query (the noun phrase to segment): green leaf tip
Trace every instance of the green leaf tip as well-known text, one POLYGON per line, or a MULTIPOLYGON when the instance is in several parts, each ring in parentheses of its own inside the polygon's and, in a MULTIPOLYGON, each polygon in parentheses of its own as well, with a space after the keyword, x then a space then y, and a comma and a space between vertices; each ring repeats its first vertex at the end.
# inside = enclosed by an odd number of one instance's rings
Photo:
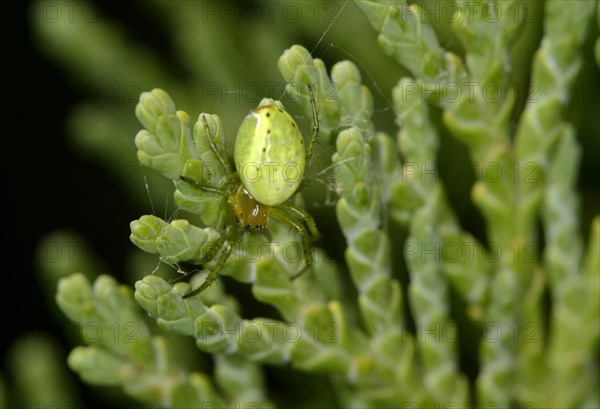
POLYGON ((218 240, 220 233, 212 228, 198 228, 185 219, 172 220, 169 224, 156 216, 147 215, 136 221, 131 222, 130 227, 132 232, 130 238, 135 245, 146 252, 158 254, 162 261, 172 264, 184 261, 202 260, 208 252, 212 251, 214 243, 218 240))
POLYGON ((137 156, 141 164, 159 171, 165 176, 173 180, 178 180, 181 175, 186 160, 195 156, 190 127, 190 118, 184 111, 176 111, 173 102, 165 91, 156 89, 149 93, 143 93, 136 108, 136 114, 145 129, 139 131, 135 138, 135 145, 138 149, 137 156))
MULTIPOLYGON (((281 74, 287 82, 293 82, 298 72, 302 72, 305 66, 310 67, 313 63, 313 59, 310 53, 303 47, 299 45, 295 45, 284 51, 284 52, 278 61, 278 67, 281 74)), ((295 87, 290 87, 289 93, 300 91, 295 87)), ((295 99, 298 95, 292 95, 295 99)))
POLYGON ((143 126, 150 131, 156 130, 159 118, 165 115, 173 115, 176 113, 175 104, 169 95, 162 89, 156 88, 149 92, 143 92, 140 96, 139 102, 135 109, 136 116, 143 126))
POLYGON ((146 215, 137 220, 130 222, 130 228, 131 232, 130 239, 134 244, 144 251, 151 253, 157 252, 158 244, 158 239, 167 224, 166 222, 159 218, 151 215, 146 215))

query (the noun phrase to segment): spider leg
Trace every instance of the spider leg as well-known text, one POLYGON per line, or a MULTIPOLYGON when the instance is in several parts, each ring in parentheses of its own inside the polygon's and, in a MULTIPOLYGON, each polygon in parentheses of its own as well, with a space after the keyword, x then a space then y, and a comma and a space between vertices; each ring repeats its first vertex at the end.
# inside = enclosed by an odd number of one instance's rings
MULTIPOLYGON (((211 243, 206 243, 202 244, 210 246, 207 252, 200 258, 195 260, 191 260, 186 263, 200 266, 207 263, 215 258, 219 250, 227 238, 226 234, 222 234, 218 239, 211 243)), ((185 274, 180 277, 178 277, 169 283, 174 284, 184 280, 192 273, 200 270, 192 270, 194 271, 185 272, 185 274)))
POLYGON ((188 298, 200 293, 210 286, 215 281, 222 270, 225 263, 232 253, 233 249, 232 239, 237 231, 237 227, 233 227, 218 239, 214 245, 201 260, 204 260, 203 263, 215 258, 220 248, 221 253, 218 258, 217 263, 209 273, 204 282, 200 287, 183 296, 183 298, 188 298), (216 244, 220 242, 220 246, 216 244))
MULTIPOLYGON (((231 180, 232 171, 229 163, 227 160, 227 154, 225 149, 221 150, 219 148, 215 142, 207 120, 206 115, 202 115, 203 126, 212 152, 216 157, 225 173, 226 180, 231 180)), ((223 196, 228 197, 230 193, 226 190, 204 185, 194 180, 184 176, 180 176, 180 180, 181 180, 203 191, 222 195, 223 196)), ((223 144, 226 142, 223 138, 223 144)))
POLYGON ((229 257, 234 247, 228 242, 224 245, 227 247, 220 256, 218 261, 214 268, 210 271, 208 275, 202 285, 189 293, 183 296, 183 298, 187 298, 191 297, 200 293, 210 286, 217 278, 221 271, 226 261, 229 257))
POLYGON ((223 169, 224 169, 228 175, 231 171, 229 164, 221 154, 216 145, 214 141, 205 115, 202 115, 203 123, 204 127, 211 149, 219 161, 223 169))
POLYGON ((178 273, 179 272, 183 274, 175 279, 169 280, 169 284, 173 285, 187 278, 190 275, 200 270, 196 269, 190 270, 185 270, 180 267, 181 262, 180 264, 177 264, 178 269, 178 273))
POLYGON ((294 228, 301 236, 305 261, 305 266, 297 273, 291 277, 292 280, 296 279, 309 269, 311 268, 314 263, 313 255, 311 250, 310 243, 309 228, 307 228, 307 224, 303 219, 299 220, 288 213, 285 207, 276 206, 278 207, 271 207, 270 216, 278 221, 294 228))
POLYGON ((319 132, 319 121, 317 108, 313 90, 311 85, 308 83, 308 91, 310 99, 313 117, 313 124, 311 137, 306 156, 305 164, 307 168, 309 165, 311 160, 314 153, 314 148, 318 138, 319 132))
POLYGON ((215 258, 219 250, 229 238, 230 234, 227 230, 225 233, 220 236, 217 240, 212 243, 203 243, 209 246, 208 251, 199 259, 189 261, 189 263, 198 265, 202 265, 206 263, 215 258))
POLYGON ((198 182, 194 180, 184 176, 180 176, 180 180, 181 180, 197 188, 198 189, 208 192, 218 194, 224 196, 229 196, 227 192, 227 191, 220 189, 203 185, 198 182))
MULTIPOLYGON (((187 264, 198 265, 202 265, 214 259, 227 238, 226 234, 223 234, 215 241, 211 243, 204 243, 203 245, 207 244, 210 246, 207 252, 201 258, 194 260, 188 261, 187 264)), ((172 284, 182 281, 194 272, 198 271, 200 270, 192 270, 194 271, 185 272, 185 274, 171 281, 171 285, 172 284)))
POLYGON ((313 239, 319 238, 319 233, 315 222, 312 216, 308 212, 304 210, 299 208, 289 201, 288 201, 278 206, 287 212, 294 215, 297 218, 303 221, 308 229, 313 239))

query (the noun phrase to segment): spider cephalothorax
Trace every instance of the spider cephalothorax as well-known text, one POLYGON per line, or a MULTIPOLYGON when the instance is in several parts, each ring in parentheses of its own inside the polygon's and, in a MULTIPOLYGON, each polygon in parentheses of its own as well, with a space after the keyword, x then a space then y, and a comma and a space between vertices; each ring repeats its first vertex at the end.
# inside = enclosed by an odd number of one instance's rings
POLYGON ((241 183, 237 191, 228 197, 228 202, 232 207, 241 226, 250 230, 257 232, 263 230, 266 226, 268 219, 270 207, 259 202, 252 197, 244 187, 241 183))

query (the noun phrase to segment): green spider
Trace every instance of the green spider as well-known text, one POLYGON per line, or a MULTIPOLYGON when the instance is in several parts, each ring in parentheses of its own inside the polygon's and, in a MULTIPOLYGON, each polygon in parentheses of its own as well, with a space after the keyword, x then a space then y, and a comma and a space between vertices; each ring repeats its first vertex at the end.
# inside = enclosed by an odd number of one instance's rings
POLYGON ((301 234, 305 264, 304 268, 291 278, 295 279, 312 266, 314 261, 310 246, 311 240, 318 237, 318 231, 313 217, 292 202, 291 198, 298 190, 303 180, 306 166, 310 163, 319 134, 319 120, 312 88, 309 84, 308 89, 313 115, 312 133, 308 149, 305 148, 303 136, 294 120, 285 110, 281 102, 273 100, 273 104, 260 106, 250 112, 243 120, 238 131, 234 148, 235 172, 230 165, 226 152, 215 144, 206 119, 203 117, 205 131, 212 151, 225 171, 227 180, 225 188, 221 189, 203 185, 186 177, 180 177, 183 181, 203 191, 219 194, 226 198, 231 211, 227 218, 227 224, 223 233, 210 249, 202 260, 197 260, 192 264, 203 264, 216 259, 216 264, 202 285, 184 296, 184 298, 193 296, 203 291, 215 281, 233 250, 236 238, 245 231, 258 232, 265 230, 269 217, 288 226, 301 234))

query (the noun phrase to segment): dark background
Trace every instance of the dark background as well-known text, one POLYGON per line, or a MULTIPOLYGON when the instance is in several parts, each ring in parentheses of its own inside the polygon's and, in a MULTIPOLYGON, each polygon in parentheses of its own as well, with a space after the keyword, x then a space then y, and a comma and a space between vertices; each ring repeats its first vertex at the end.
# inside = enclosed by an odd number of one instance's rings
MULTIPOLYGON (((7 280, 3 286, 1 300, 5 323, 1 338, 3 378, 9 388, 14 385, 10 372, 6 370, 8 361, 7 350, 14 340, 26 333, 42 331, 55 337, 62 345, 65 365, 71 342, 64 330, 56 321, 37 280, 34 268, 38 254, 36 247, 41 236, 58 229, 67 229, 79 232, 88 239, 113 272, 119 272, 128 249, 123 240, 114 240, 115 236, 129 238, 129 222, 139 217, 139 210, 132 208, 123 191, 103 169, 73 152, 68 145, 65 135, 65 121, 72 107, 87 96, 71 86, 63 70, 36 50, 29 29, 28 12, 29 2, 18 2, 19 11, 12 18, 17 37, 16 48, 18 55, 5 56, 17 63, 13 78, 8 78, 8 88, 16 87, 13 92, 4 92, 5 104, 17 111, 4 114, 5 126, 3 137, 10 148, 3 151, 4 174, 9 188, 5 190, 5 225, 2 235, 7 263, 3 273, 7 280), (93 215, 107 215, 111 220, 109 228, 93 215)), ((148 32, 141 29, 153 24, 132 1, 97 5, 107 17, 120 21, 134 32, 145 32, 145 41, 149 41, 158 49, 166 50, 166 45, 160 41, 160 30, 148 32)), ((89 386, 82 383, 77 375, 71 374, 80 386, 84 407, 105 407, 109 403, 98 401, 102 396, 91 392, 89 386)))

